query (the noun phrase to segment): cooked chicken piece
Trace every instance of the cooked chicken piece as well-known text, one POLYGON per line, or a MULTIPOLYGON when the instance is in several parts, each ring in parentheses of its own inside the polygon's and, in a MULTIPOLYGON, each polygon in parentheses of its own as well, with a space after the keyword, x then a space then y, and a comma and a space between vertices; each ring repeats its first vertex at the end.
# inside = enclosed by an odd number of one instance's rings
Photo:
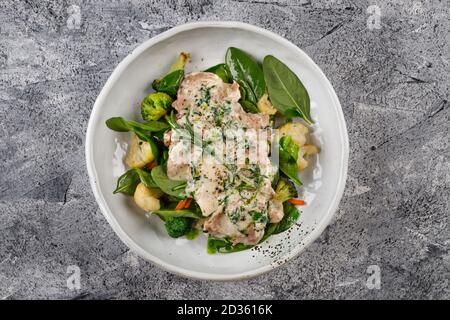
POLYGON ((242 121, 246 123, 248 129, 261 130, 259 129, 265 128, 269 126, 269 122, 270 120, 269 115, 259 114, 246 113, 244 110, 241 115, 242 119, 242 121))
POLYGON ((219 193, 216 189, 218 183, 211 181, 206 181, 195 191, 195 198, 202 211, 203 216, 208 216, 217 211, 219 207, 218 199, 219 193))
POLYGON ((225 98, 229 99, 233 102, 237 102, 240 98, 239 86, 235 83, 231 84, 224 83, 220 77, 212 73, 206 72, 196 72, 186 75, 179 88, 177 96, 177 100, 173 102, 172 106, 179 112, 183 114, 182 111, 197 103, 196 100, 204 98, 206 104, 215 103, 223 101, 225 98), (209 97, 204 97, 205 88, 214 88, 210 92, 209 97))
MULTIPOLYGON (((265 114, 254 114, 246 113, 238 102, 240 98, 239 86, 235 81, 231 84, 225 83, 217 75, 206 72, 197 72, 186 75, 178 91, 177 99, 172 106, 178 111, 177 122, 182 129, 192 132, 202 132, 201 147, 204 153, 197 161, 192 155, 190 161, 185 161, 187 156, 183 151, 187 149, 174 130, 164 136, 164 143, 169 146, 169 157, 167 165, 168 176, 172 179, 187 179, 186 192, 194 197, 205 217, 204 230, 216 237, 229 239, 234 243, 257 244, 263 236, 265 227, 269 219, 269 204, 274 194, 271 183, 275 170, 268 158, 269 148, 258 150, 259 131, 269 128, 269 116, 265 114), (222 135, 229 130, 235 132, 237 137, 246 137, 246 140, 236 139, 236 147, 229 153, 238 156, 237 149, 244 148, 244 156, 249 157, 251 151, 257 151, 256 164, 238 158, 229 166, 217 160, 222 154, 216 152, 218 143, 223 142, 222 135), (245 131, 254 135, 245 135, 245 131)), ((200 142, 189 136, 193 151, 200 142)), ((275 220, 283 218, 274 208, 272 214, 275 220)))
POLYGON ((171 143, 172 130, 171 132, 171 130, 167 132, 166 132, 163 137, 163 142, 166 147, 169 147, 171 143))
POLYGON ((190 144, 185 143, 182 141, 176 141, 177 142, 172 143, 169 148, 169 152, 170 156, 167 162, 167 173, 169 178, 173 180, 188 180, 192 178, 191 172, 190 159, 191 155, 191 151, 190 144))
POLYGON ((233 240, 234 243, 241 243, 249 245, 255 245, 259 243, 264 234, 264 228, 257 230, 256 231, 255 224, 251 224, 247 229, 246 232, 246 236, 241 236, 233 240))
POLYGON ((234 237, 239 237, 243 235, 237 230, 236 225, 231 222, 227 215, 220 211, 216 211, 211 218, 204 222, 204 230, 208 231, 209 234, 216 237, 221 238, 225 236, 233 238, 234 237))
POLYGON ((274 200, 272 200, 269 204, 269 218, 270 223, 277 223, 281 221, 284 215, 283 206, 282 202, 274 200))
POLYGON ((259 230, 256 230, 255 223, 251 222, 245 230, 245 234, 239 231, 236 225, 231 221, 227 215, 221 212, 216 212, 213 216, 204 223, 204 229, 210 234, 215 237, 221 238, 226 237, 230 239, 234 244, 241 243, 251 245, 255 245, 260 241, 264 234, 264 228, 260 228, 259 230))

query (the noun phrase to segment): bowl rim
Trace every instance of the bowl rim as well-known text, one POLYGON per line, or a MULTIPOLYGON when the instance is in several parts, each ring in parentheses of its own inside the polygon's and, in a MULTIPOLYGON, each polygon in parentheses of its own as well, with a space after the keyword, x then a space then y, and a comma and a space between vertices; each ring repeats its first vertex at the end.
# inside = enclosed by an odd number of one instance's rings
POLYGON ((275 269, 297 256, 318 238, 331 221, 337 209, 343 194, 347 177, 349 150, 348 134, 342 108, 338 98, 330 82, 323 72, 307 54, 290 41, 275 33, 253 25, 236 21, 202 21, 198 22, 192 22, 176 26, 149 39, 138 46, 119 63, 107 80, 95 102, 90 115, 86 132, 85 151, 87 170, 92 190, 97 203, 102 213, 116 234, 127 247, 141 257, 163 269, 181 276, 201 280, 215 280, 223 281, 248 279, 275 269), (98 178, 93 159, 93 144, 95 123, 101 113, 101 106, 115 81, 133 60, 146 50, 157 43, 181 32, 205 27, 212 28, 236 28, 257 33, 283 43, 298 55, 302 56, 323 79, 330 95, 337 110, 338 118, 337 122, 341 140, 344 142, 342 146, 343 151, 341 160, 343 164, 340 170, 337 191, 334 195, 331 203, 326 210, 326 214, 312 231, 304 238, 303 244, 299 243, 295 248, 274 262, 250 271, 233 274, 219 274, 195 271, 175 266, 154 256, 135 243, 125 232, 114 217, 105 200, 97 183, 98 178))

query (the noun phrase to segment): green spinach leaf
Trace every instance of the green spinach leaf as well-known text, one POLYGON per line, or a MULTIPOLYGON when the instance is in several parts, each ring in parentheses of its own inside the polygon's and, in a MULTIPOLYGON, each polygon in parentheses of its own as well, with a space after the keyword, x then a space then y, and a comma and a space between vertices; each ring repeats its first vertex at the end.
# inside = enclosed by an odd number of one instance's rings
POLYGON ((139 175, 135 169, 130 169, 118 178, 117 186, 115 190, 113 192, 114 194, 119 193, 123 193, 128 195, 133 196, 136 188, 137 186, 141 181, 139 175))
POLYGON ((173 98, 175 98, 177 94, 178 89, 183 79, 184 75, 184 70, 176 70, 168 74, 161 79, 156 79, 158 80, 153 81, 152 86, 154 90, 159 92, 163 92, 169 95, 173 98))
POLYGON ((285 136, 280 139, 279 144, 279 169, 288 177, 298 185, 302 185, 301 181, 298 177, 297 161, 299 148, 297 144, 294 142, 290 136, 285 136))
POLYGON ((128 125, 127 121, 126 121, 121 117, 113 117, 106 120, 106 126, 110 129, 114 131, 122 132, 126 132, 130 131, 130 127, 128 125))
POLYGON ((227 65, 223 63, 219 64, 218 64, 205 70, 205 72, 210 72, 215 74, 221 78, 225 83, 227 83, 231 82, 232 78, 232 77, 229 70, 227 65))
POLYGON ((140 181, 141 182, 148 188, 158 188, 158 185, 154 182, 152 176, 151 178, 151 173, 148 172, 137 168, 135 169, 139 177, 140 181))
POLYGON ((142 131, 152 132, 156 132, 163 131, 171 127, 168 123, 161 121, 149 121, 143 123, 131 120, 129 121, 124 120, 122 117, 112 117, 106 121, 106 124, 109 129, 120 132, 125 132, 134 131, 134 129, 138 129, 142 131))
POLYGON ((278 223, 276 225, 275 229, 273 230, 273 234, 278 234, 283 232, 287 230, 294 224, 295 224, 298 219, 300 215, 300 214, 297 208, 292 204, 288 202, 284 202, 283 204, 283 208, 284 214, 283 219, 278 223))
POLYGON ((309 124, 313 122, 310 115, 310 99, 307 91, 295 73, 292 72, 286 65, 276 58, 268 54, 263 61, 263 70, 266 83, 267 83, 268 93, 270 100, 277 110, 285 116, 289 118, 300 116, 309 124))
POLYGON ((257 101, 262 97, 266 89, 266 85, 263 72, 260 64, 249 55, 243 51, 233 47, 229 47, 226 53, 225 60, 227 65, 234 80, 239 81, 245 81, 250 87, 253 94, 256 98, 257 101))
POLYGON ((251 88, 247 82, 242 80, 238 80, 237 82, 238 82, 240 86, 241 97, 240 101, 244 100, 249 101, 255 104, 257 103, 257 99, 251 88))
POLYGON ((172 180, 168 178, 165 168, 161 164, 152 169, 151 174, 153 180, 158 187, 165 193, 180 199, 186 198, 185 189, 186 185, 186 181, 172 180))
POLYGON ((137 135, 139 139, 143 141, 148 142, 151 148, 153 154, 157 162, 159 161, 159 154, 160 154, 158 145, 157 144, 153 137, 149 136, 146 132, 142 130, 137 128, 133 128, 133 132, 137 135))
POLYGON ((107 127, 114 131, 125 132, 129 131, 133 132, 138 136, 140 140, 148 142, 150 144, 153 154, 158 161, 159 157, 159 148, 153 136, 149 135, 148 132, 155 134, 164 130, 166 130, 171 127, 168 123, 161 121, 151 121, 143 123, 138 122, 134 121, 127 121, 120 117, 114 117, 107 120, 106 123, 107 127))
POLYGON ((198 212, 191 210, 183 209, 185 210, 183 210, 159 209, 161 210, 152 211, 153 214, 156 214, 161 217, 162 220, 166 220, 167 218, 178 217, 184 217, 198 219, 202 217, 198 212))
POLYGON ((259 109, 257 107, 253 102, 245 100, 239 102, 244 110, 245 111, 249 113, 259 113, 259 109))
POLYGON ((132 168, 127 171, 122 175, 118 179, 117 186, 113 193, 123 193, 128 195, 133 196, 137 185, 141 182, 148 188, 158 188, 158 186, 153 180, 150 173, 138 168, 132 168))
POLYGON ((223 253, 228 253, 237 252, 249 249, 255 246, 251 245, 247 245, 240 243, 233 245, 229 240, 225 239, 220 239, 210 236, 208 237, 207 246, 207 250, 208 254, 223 253))
POLYGON ((133 128, 137 128, 144 131, 153 132, 161 132, 170 128, 170 126, 168 123, 161 121, 150 121, 143 123, 130 120, 130 121, 127 122, 128 126, 132 127, 133 128))

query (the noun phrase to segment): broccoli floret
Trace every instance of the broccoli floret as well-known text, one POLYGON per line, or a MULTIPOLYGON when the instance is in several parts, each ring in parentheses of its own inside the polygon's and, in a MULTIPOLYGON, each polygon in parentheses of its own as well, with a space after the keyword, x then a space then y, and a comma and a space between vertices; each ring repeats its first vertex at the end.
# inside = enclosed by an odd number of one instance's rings
POLYGON ((278 200, 279 201, 284 202, 289 199, 298 197, 298 193, 293 182, 284 178, 281 178, 278 183, 276 187, 274 199, 278 200))
POLYGON ((188 233, 191 228, 192 224, 192 219, 185 217, 170 217, 165 220, 165 227, 167 232, 171 237, 176 238, 180 237, 188 233))
POLYGON ((148 121, 157 120, 166 114, 171 105, 173 100, 168 94, 159 92, 149 94, 142 102, 141 105, 141 113, 144 120, 148 121))

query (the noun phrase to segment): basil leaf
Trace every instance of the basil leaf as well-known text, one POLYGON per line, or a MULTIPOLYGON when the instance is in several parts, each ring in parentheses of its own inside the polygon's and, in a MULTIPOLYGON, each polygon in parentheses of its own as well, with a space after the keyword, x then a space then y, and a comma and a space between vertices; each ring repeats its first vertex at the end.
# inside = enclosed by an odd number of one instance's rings
POLYGON ((227 65, 223 63, 222 64, 218 64, 205 70, 205 72, 210 72, 215 74, 221 78, 225 83, 228 83, 232 81, 232 77, 229 70, 227 65))
POLYGON ((300 116, 309 124, 313 122, 310 115, 310 99, 307 91, 297 76, 286 65, 276 58, 268 54, 263 61, 263 70, 266 83, 267 83, 268 93, 270 100, 276 109, 285 116, 289 118, 300 116))
POLYGON ((140 181, 141 182, 148 188, 158 188, 158 186, 153 180, 150 173, 141 169, 135 168, 137 169, 135 169, 139 177, 140 181))
POLYGON ((106 125, 109 129, 120 132, 126 132, 130 131, 130 129, 126 121, 121 117, 113 117, 107 120, 106 121, 106 125))
POLYGON ((202 218, 201 214, 191 210, 185 210, 187 209, 181 210, 159 209, 161 210, 152 211, 152 214, 155 214, 159 216, 164 220, 168 218, 177 217, 184 217, 198 219, 202 218))
POLYGON ((141 181, 137 172, 135 169, 130 169, 118 178, 117 186, 115 190, 113 192, 114 194, 119 193, 123 193, 128 195, 133 196, 136 188, 137 186, 141 181))
POLYGON ((292 204, 288 202, 284 202, 283 204, 283 208, 284 214, 283 218, 280 222, 276 224, 275 230, 273 230, 273 234, 278 234, 283 232, 287 230, 294 224, 295 224, 298 219, 300 215, 300 214, 297 208, 292 204))
POLYGON ((184 76, 184 70, 176 70, 168 74, 161 79, 160 79, 153 81, 152 85, 153 89, 159 92, 163 92, 169 95, 173 98, 175 98, 176 97, 179 86, 181 83, 184 76))
POLYGON ((163 166, 159 165, 151 170, 151 175, 153 180, 160 189, 165 193, 172 196, 179 198, 185 198, 186 196, 185 191, 186 181, 182 181, 174 180, 169 179, 163 166))
POLYGON ((140 129, 144 131, 154 132, 158 132, 163 131, 170 128, 170 126, 168 123, 161 121, 150 121, 143 123, 138 122, 130 120, 127 123, 129 127, 136 128, 140 129))
POLYGON ((259 63, 246 53, 239 49, 233 47, 229 47, 226 53, 225 60, 227 65, 234 80, 238 81, 239 80, 247 82, 249 85, 253 94, 256 98, 257 101, 262 97, 266 89, 266 85, 263 72, 259 63))
POLYGON ((295 143, 290 136, 285 136, 280 139, 279 144, 279 169, 288 177, 298 185, 302 185, 302 183, 298 177, 297 163, 299 147, 295 143))

